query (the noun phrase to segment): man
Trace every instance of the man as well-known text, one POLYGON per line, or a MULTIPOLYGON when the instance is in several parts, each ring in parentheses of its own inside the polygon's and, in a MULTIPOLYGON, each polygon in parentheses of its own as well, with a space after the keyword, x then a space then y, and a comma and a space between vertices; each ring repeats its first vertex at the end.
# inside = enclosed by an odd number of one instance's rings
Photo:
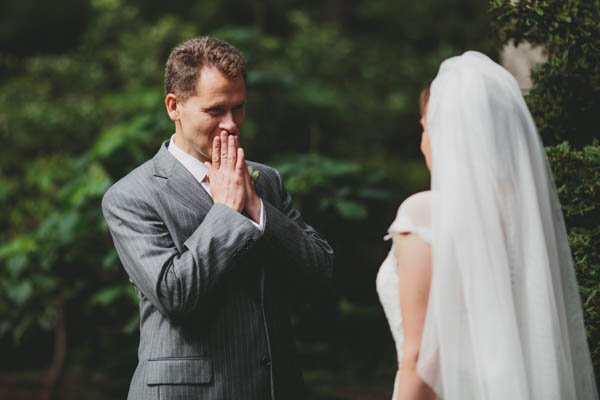
POLYGON ((111 187, 103 197, 103 211, 121 261, 138 293, 141 318, 139 360, 129 391, 128 400, 175 399, 295 399, 304 397, 301 373, 295 361, 294 343, 289 318, 290 299, 295 295, 305 296, 331 279, 333 253, 326 240, 302 220, 298 211, 294 209, 277 171, 264 165, 245 161, 244 151, 239 145, 239 136, 245 117, 245 91, 246 63, 238 51, 228 44, 210 37, 190 39, 174 48, 168 59, 165 76, 166 109, 175 126, 175 134, 162 144, 157 154, 111 187), (250 175, 248 165, 253 167, 255 182, 250 175))

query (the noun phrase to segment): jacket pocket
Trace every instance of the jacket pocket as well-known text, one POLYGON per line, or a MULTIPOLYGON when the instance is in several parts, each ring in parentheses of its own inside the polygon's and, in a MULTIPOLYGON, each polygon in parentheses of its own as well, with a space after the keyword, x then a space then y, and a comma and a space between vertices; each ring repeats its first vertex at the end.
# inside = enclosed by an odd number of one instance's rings
POLYGON ((162 358, 148 359, 147 365, 146 380, 147 385, 176 384, 206 384, 211 382, 213 373, 211 360, 206 357, 192 357, 188 358, 162 358))

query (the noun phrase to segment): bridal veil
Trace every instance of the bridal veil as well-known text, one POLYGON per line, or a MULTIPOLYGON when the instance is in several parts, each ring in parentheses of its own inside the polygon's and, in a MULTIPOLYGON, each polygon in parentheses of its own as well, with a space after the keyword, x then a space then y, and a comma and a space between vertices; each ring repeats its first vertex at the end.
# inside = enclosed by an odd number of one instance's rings
POLYGON ((562 213, 543 147, 532 118, 515 79, 503 68, 481 53, 468 52, 443 62, 432 85, 427 111, 427 125, 432 147, 432 178, 433 276, 418 366, 419 374, 441 398, 450 400, 597 399, 598 395, 585 333, 580 299, 562 213))

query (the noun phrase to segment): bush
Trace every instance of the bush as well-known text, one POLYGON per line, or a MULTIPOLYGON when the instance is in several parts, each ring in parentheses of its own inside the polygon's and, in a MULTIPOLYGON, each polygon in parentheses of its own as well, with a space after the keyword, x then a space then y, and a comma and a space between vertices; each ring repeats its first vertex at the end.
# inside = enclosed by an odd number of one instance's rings
POLYGON ((555 178, 564 214, 569 230, 569 241, 571 248, 584 309, 584 317, 587 329, 588 340, 597 377, 600 370, 600 236, 600 147, 596 140, 593 146, 587 146, 580 150, 572 149, 567 142, 546 149, 547 153, 555 178))
POLYGON ((590 144, 593 137, 597 136, 596 128, 600 125, 600 0, 559 0, 527 1, 491 0, 491 12, 497 18, 494 25, 502 40, 506 42, 511 39, 517 44, 524 41, 543 46, 548 56, 548 61, 536 67, 532 72, 532 80, 534 85, 529 92, 526 99, 541 135, 547 144, 557 144, 567 139, 572 145, 581 146, 590 144))

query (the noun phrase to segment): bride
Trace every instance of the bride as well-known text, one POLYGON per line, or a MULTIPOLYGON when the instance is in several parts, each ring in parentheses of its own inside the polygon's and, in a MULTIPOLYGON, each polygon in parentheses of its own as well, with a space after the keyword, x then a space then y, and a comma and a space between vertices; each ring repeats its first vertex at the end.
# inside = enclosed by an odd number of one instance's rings
POLYGON ((444 61, 430 88, 422 94, 423 131, 421 149, 431 173, 431 191, 418 193, 403 201, 386 238, 393 238, 392 249, 380 268, 377 279, 377 289, 395 340, 399 365, 394 388, 394 400, 442 398, 446 400, 599 399, 585 333, 580 299, 558 197, 535 125, 515 80, 508 72, 483 54, 471 51, 444 61))

